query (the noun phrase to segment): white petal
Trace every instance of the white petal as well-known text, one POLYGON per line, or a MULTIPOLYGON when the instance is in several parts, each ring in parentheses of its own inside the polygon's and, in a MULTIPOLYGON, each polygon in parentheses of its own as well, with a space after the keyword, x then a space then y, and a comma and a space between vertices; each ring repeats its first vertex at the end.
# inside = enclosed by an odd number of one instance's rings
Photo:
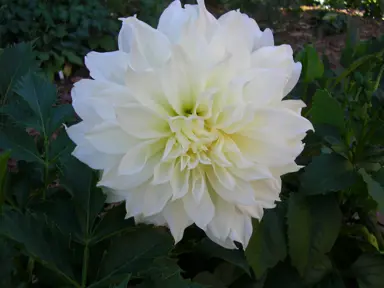
POLYGON ((290 75, 282 69, 264 69, 256 69, 252 71, 252 75, 253 79, 248 82, 245 86, 243 91, 244 99, 246 102, 254 104, 255 107, 264 107, 271 104, 271 103, 280 101, 284 96, 284 89, 286 80, 290 75))
POLYGON ((261 37, 261 32, 258 26, 254 20, 250 18, 245 14, 241 13, 237 11, 229 11, 221 16, 218 20, 220 25, 220 29, 222 29, 223 37, 225 37, 225 43, 227 47, 227 51, 233 54, 240 53, 246 51, 251 52, 253 48, 255 39, 261 37))
POLYGON ((175 243, 177 243, 183 238, 184 230, 194 222, 189 218, 184 209, 183 203, 180 199, 168 203, 163 210, 162 214, 166 220, 169 227, 171 231, 171 233, 175 240, 175 243))
POLYGON ((284 45, 277 46, 269 46, 261 48, 252 53, 251 57, 252 67, 259 68, 272 68, 287 69, 291 73, 293 69, 292 64, 293 66, 293 51, 290 45, 284 45))
POLYGON ((189 186, 190 170, 186 169, 185 168, 182 172, 180 166, 181 166, 180 161, 175 161, 174 163, 173 174, 171 177, 170 183, 172 188, 173 198, 173 200, 178 199, 184 197, 187 192, 188 194, 188 192, 190 188, 189 186))
POLYGON ((85 64, 89 71, 92 78, 96 80, 108 81, 123 85, 124 85, 125 81, 125 74, 127 70, 129 63, 129 55, 122 51, 116 51, 112 52, 106 52, 102 53, 96 52, 91 52, 86 55, 85 60, 85 64))
POLYGON ((224 199, 229 202, 238 204, 249 205, 255 203, 254 194, 252 187, 248 183, 248 185, 239 179, 236 179, 236 185, 234 189, 229 189, 220 183, 213 171, 213 168, 210 167, 206 169, 207 176, 212 187, 214 191, 224 199))
POLYGON ((208 224, 213 219, 215 212, 215 208, 207 189, 203 194, 199 202, 196 201, 192 194, 193 193, 188 193, 182 198, 185 209, 190 219, 194 221, 197 226, 204 230, 208 224))
POLYGON ((148 181, 142 185, 136 188, 131 192, 127 194, 126 201, 126 207, 127 213, 132 217, 141 214, 146 217, 154 215, 160 213, 163 209, 172 195, 171 190, 169 184, 151 185, 148 181))
POLYGON ((170 181, 173 174, 174 165, 175 165, 173 161, 168 161, 170 162, 161 162, 157 164, 154 170, 154 176, 152 184, 155 185, 165 183, 170 181))
POLYGON ((205 194, 208 188, 207 186, 205 173, 201 169, 197 168, 192 170, 192 183, 191 192, 196 202, 199 203, 202 199, 204 192, 205 194))
POLYGON ((154 167, 159 163, 161 156, 160 152, 149 159, 141 172, 136 174, 128 175, 120 175, 118 172, 118 165, 108 170, 104 171, 104 172, 98 186, 104 187, 108 187, 112 189, 119 190, 128 190, 139 186, 153 177, 154 171, 154 167))
POLYGON ((255 116, 251 125, 238 133, 251 137, 250 135, 263 133, 261 134, 265 136, 271 134, 276 133, 278 138, 287 140, 292 139, 308 131, 309 130, 313 130, 313 126, 309 120, 295 113, 289 109, 265 108, 254 110, 255 116))
POLYGON ((261 202, 260 204, 256 204, 251 206, 237 205, 238 209, 244 213, 252 217, 253 218, 260 220, 262 219, 264 212, 263 207, 261 202))
POLYGON ((116 113, 118 121, 123 130, 127 133, 137 138, 144 139, 152 139, 165 137, 170 135, 170 131, 168 123, 164 120, 160 118, 150 110, 145 107, 141 105, 137 105, 131 104, 132 105, 121 106, 116 108, 116 113))
POLYGON ((306 104, 301 100, 285 100, 280 103, 280 105, 281 107, 292 110, 293 112, 298 114, 301 115, 302 108, 306 107, 306 104))
POLYGON ((274 45, 274 40, 273 33, 271 29, 268 28, 264 30, 261 37, 259 41, 260 44, 255 47, 275 46, 274 45))
POLYGON ((189 9, 183 9, 179 0, 174 1, 165 9, 160 17, 159 22, 157 29, 167 36, 171 42, 176 43, 179 39, 180 34, 184 26, 191 16, 196 16, 193 10, 189 9))
POLYGON ((134 70, 140 71, 161 66, 170 58, 170 43, 166 36, 160 32, 134 17, 129 17, 125 19, 124 18, 121 30, 119 34, 119 50, 129 53, 129 59, 130 67, 134 70))
POLYGON ((142 171, 147 162, 150 157, 158 151, 162 144, 157 141, 145 141, 136 146, 132 148, 125 154, 120 163, 118 170, 119 174, 124 175, 130 175, 138 173, 142 171), (154 145, 159 146, 156 152, 150 147, 154 145))
POLYGON ((81 145, 76 147, 72 154, 75 157, 92 168, 92 169, 99 170, 108 169, 117 164, 123 155, 115 155, 102 153, 93 148, 90 144, 85 145, 81 145))
POLYGON ((105 122, 96 126, 86 133, 86 138, 91 144, 94 147, 101 152, 113 154, 125 154, 129 149, 131 147, 138 144, 138 140, 134 138, 129 135, 117 125, 113 123, 109 122, 105 122))
POLYGON ((88 144, 88 142, 85 138, 85 133, 89 131, 91 127, 88 126, 83 120, 82 122, 75 124, 66 129, 66 131, 70 139, 77 145, 88 144))
POLYGON ((298 62, 294 64, 294 66, 293 71, 291 77, 290 77, 288 82, 285 87, 284 92, 284 96, 285 96, 292 91, 292 90, 297 83, 300 77, 301 72, 302 68, 302 64, 299 62, 298 62))

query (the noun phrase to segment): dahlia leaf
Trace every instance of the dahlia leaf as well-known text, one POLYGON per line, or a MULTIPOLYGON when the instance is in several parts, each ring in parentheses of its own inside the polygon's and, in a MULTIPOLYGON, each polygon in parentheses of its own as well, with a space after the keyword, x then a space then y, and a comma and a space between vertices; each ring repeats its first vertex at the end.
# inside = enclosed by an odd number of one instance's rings
POLYGON ((74 279, 74 274, 70 265, 69 255, 71 255, 70 251, 68 251, 68 243, 69 239, 61 234, 55 227, 47 223, 45 217, 39 217, 29 213, 23 214, 9 209, 1 216, 0 227, 0 235, 23 246, 26 253, 28 255, 47 268, 55 272, 75 287, 79 287, 79 286, 74 279))
POLYGON ((245 257, 244 258, 244 253, 239 250, 232 250, 226 249, 218 245, 207 238, 201 241, 198 247, 198 251, 207 256, 222 259, 242 269, 249 274, 250 272, 250 267, 245 257))
POLYGON ((105 257, 100 265, 99 275, 97 281, 90 285, 89 288, 103 287, 108 284, 112 284, 121 281, 131 273, 134 277, 138 273, 149 269, 156 258, 166 256, 172 248, 172 241, 170 235, 164 231, 150 227, 138 227, 137 229, 122 236, 117 237, 112 240, 108 249, 105 257))
POLYGON ((292 263, 297 269, 301 275, 304 275, 305 270, 307 266, 309 257, 311 236, 311 227, 310 210, 307 202, 305 198, 301 195, 296 193, 297 194, 292 194, 289 200, 288 212, 287 216, 288 220, 288 232, 289 254, 291 258, 292 263))
POLYGON ((22 160, 28 162, 35 162, 44 163, 38 151, 34 142, 33 138, 28 135, 26 131, 15 126, 16 127, 7 127, 0 131, 0 148, 7 149, 11 150, 11 158, 18 160, 22 160))
POLYGON ((367 186, 368 192, 371 196, 378 204, 378 210, 382 213, 384 213, 384 187, 378 182, 373 179, 365 170, 366 169, 360 169, 359 172, 367 186))
POLYGON ((341 225, 342 215, 337 202, 333 196, 315 196, 308 198, 304 198, 304 196, 296 193, 291 195, 289 201, 288 216, 288 231, 289 253, 293 264, 302 276, 315 264, 324 257, 324 254, 329 252, 332 248, 338 236, 341 225))
POLYGON ((351 267, 351 275, 356 276, 360 288, 378 288, 383 286, 384 280, 384 256, 379 254, 370 254, 362 254, 351 267))
POLYGON ((322 154, 313 158, 312 162, 306 167, 304 172, 301 177, 301 183, 302 191, 309 195, 313 195, 324 194, 345 189, 352 186, 356 179, 352 164, 342 156, 333 153, 331 154, 322 154))
POLYGON ((90 241, 92 228, 96 218, 103 208, 105 197, 98 188, 94 188, 96 183, 93 175, 93 171, 73 157, 71 157, 65 161, 62 161, 63 171, 63 175, 60 181, 63 186, 72 194, 74 203, 78 211, 77 215, 83 234, 84 243, 90 241))
POLYGON ((312 287, 317 288, 346 288, 346 287, 343 280, 340 275, 336 274, 337 273, 333 273, 324 277, 324 278, 321 282, 314 286, 312 287))
POLYGON ((332 264, 328 256, 324 255, 321 255, 319 261, 316 261, 316 263, 310 266, 306 273, 304 278, 305 284, 310 286, 320 282, 323 278, 327 277, 327 276, 332 270, 332 264))
POLYGON ((125 204, 121 204, 116 207, 114 207, 106 213, 96 227, 93 233, 92 243, 96 243, 125 231, 128 231, 136 229, 133 222, 133 218, 125 219, 126 213, 125 204))
POLYGON ((344 131, 345 129, 344 113, 342 108, 336 99, 332 97, 328 91, 324 90, 317 90, 313 98, 313 102, 311 110, 311 119, 313 124, 328 124, 339 128, 340 131, 344 131))
POLYGON ((5 196, 5 182, 7 174, 8 161, 10 157, 10 153, 11 152, 7 151, 0 154, 0 208, 4 202, 5 196))
POLYGON ((51 113, 52 107, 56 100, 56 88, 54 84, 52 84, 43 78, 30 72, 23 77, 18 85, 15 89, 15 92, 23 98, 28 104, 30 108, 34 113, 38 124, 41 131, 44 137, 48 137, 48 124, 51 113))
POLYGON ((268 268, 275 266, 279 261, 283 261, 286 257, 287 253, 287 247, 284 229, 284 217, 285 213, 281 205, 277 208, 272 210, 267 210, 260 224, 257 220, 253 220, 253 225, 254 231, 247 248, 245 254, 250 265, 258 278, 262 276, 268 268))
POLYGON ((74 110, 71 104, 64 104, 66 105, 61 105, 57 107, 52 109, 52 114, 49 125, 48 130, 48 135, 50 135, 61 126, 65 122, 74 118, 74 110))
POLYGON ((304 82, 308 83, 313 81, 322 77, 324 73, 324 65, 318 54, 316 50, 313 46, 309 45, 307 45, 304 50, 300 52, 296 58, 296 60, 301 62, 303 66, 303 70, 302 75, 304 82))
POLYGON ((32 50, 32 45, 29 43, 20 43, 12 47, 5 48, 3 52, 0 57, 0 65, 1 69, 0 74, 0 97, 1 101, 0 102, 5 103, 10 96, 15 86, 19 81, 23 75, 24 75, 29 71, 36 71, 38 68, 38 64, 35 56, 32 50))

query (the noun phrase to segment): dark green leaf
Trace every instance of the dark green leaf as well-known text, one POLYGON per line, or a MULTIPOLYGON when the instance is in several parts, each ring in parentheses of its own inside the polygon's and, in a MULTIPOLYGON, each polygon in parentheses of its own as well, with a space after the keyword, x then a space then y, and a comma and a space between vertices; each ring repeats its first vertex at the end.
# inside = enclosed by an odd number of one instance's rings
POLYGON ((81 58, 73 52, 68 50, 63 50, 62 52, 66 57, 70 63, 76 64, 82 66, 83 64, 83 62, 81 58))
POLYGON ((61 158, 70 155, 70 153, 74 150, 75 146, 71 140, 68 136, 65 130, 61 130, 59 134, 56 139, 52 140, 52 141, 49 148, 49 159, 51 163, 55 162, 61 158))
MULTIPOLYGON (((303 288, 306 286, 302 282, 298 273, 296 269, 289 265, 287 261, 283 263, 280 263, 271 269, 267 276, 265 283, 261 288, 278 288, 282 287, 287 288, 303 288)), ((238 287, 233 287, 236 288, 238 287)))
POLYGON ((306 273, 304 278, 305 284, 309 285, 313 285, 319 282, 328 274, 332 271, 332 264, 328 256, 324 255, 321 255, 320 258, 314 265, 310 266, 306 273))
POLYGON ((298 270, 301 275, 304 275, 305 270, 308 264, 309 255, 310 251, 311 237, 311 220, 310 209, 308 204, 306 200, 302 195, 296 193, 291 195, 289 199, 289 203, 287 216, 288 226, 288 234, 289 252, 291 259, 292 263, 298 270))
POLYGON ((8 166, 8 161, 10 157, 10 153, 11 152, 7 151, 0 154, 0 208, 4 202, 5 198, 5 182, 8 166))
POLYGON ((268 268, 275 266, 279 261, 283 261, 286 257, 287 253, 287 246, 285 236, 285 212, 282 205, 272 210, 267 210, 260 224, 257 220, 253 220, 253 234, 246 250, 245 254, 250 265, 258 278, 262 276, 268 268))
POLYGON ((89 288, 102 287, 108 284, 118 283, 130 274, 134 275, 139 272, 142 272, 149 269, 156 258, 166 256, 170 250, 173 244, 169 234, 161 229, 156 229, 148 227, 139 227, 134 231, 122 236, 118 237, 112 241, 103 262, 101 264, 98 281, 90 285, 89 288))
POLYGON ((0 284, 4 287, 11 287, 10 285, 12 273, 14 269, 13 260, 13 258, 16 254, 17 253, 13 247, 7 243, 4 239, 0 239, 0 284))
POLYGON ((74 118, 74 111, 72 105, 68 104, 64 104, 56 107, 52 110, 52 114, 48 131, 49 136, 50 135, 66 122, 74 118))
POLYGON ((381 213, 384 213, 384 189, 379 182, 376 182, 364 169, 360 169, 359 172, 360 174, 363 178, 367 186, 368 191, 369 193, 372 197, 378 204, 378 208, 381 213))
POLYGON ((313 102, 311 110, 311 120, 313 124, 328 124, 339 128, 341 132, 345 130, 344 114, 343 110, 337 100, 330 95, 328 91, 322 90, 317 90, 313 98, 313 102))
POLYGON ((355 175, 352 164, 347 160, 341 156, 331 153, 333 154, 324 154, 314 157, 311 163, 306 167, 304 172, 301 177, 301 185, 304 192, 308 195, 324 194, 345 189, 351 186, 355 181, 355 175))
POLYGON ((84 237, 84 241, 89 241, 91 230, 98 214, 99 214, 103 206, 105 198, 100 189, 94 187, 96 183, 93 177, 93 171, 88 167, 73 157, 69 157, 63 165, 63 176, 61 180, 62 185, 72 194, 74 204, 78 211, 77 216, 83 232, 84 237))
POLYGON ((32 50, 32 44, 21 43, 12 47, 6 48, 4 50, 0 57, 0 99, 4 102, 10 95, 13 91, 14 86, 21 78, 24 75, 29 71, 36 71, 38 68, 37 61, 35 60, 35 56, 32 50))
POLYGON ((26 131, 17 127, 7 127, 0 131, 0 148, 5 149, 11 150, 11 157, 17 160, 23 160, 27 162, 35 162, 44 163, 38 152, 32 137, 28 135, 26 131))
POLYGON ((60 234, 55 232, 55 228, 48 225, 43 218, 38 218, 29 213, 25 215, 8 209, 1 217, 0 226, 0 235, 23 245, 27 253, 32 257, 48 268, 57 273, 66 280, 71 283, 77 283, 73 280, 74 276, 68 257, 69 255, 66 249, 66 242, 65 238, 59 236, 60 234))
POLYGON ((32 73, 29 73, 23 77, 20 83, 14 91, 21 96, 28 104, 34 113, 40 126, 40 130, 44 136, 48 136, 48 127, 47 127, 52 107, 56 100, 56 87, 43 78, 39 76, 32 73))
POLYGON ((324 254, 329 252, 332 248, 339 234, 341 225, 342 215, 337 202, 332 195, 326 196, 318 196, 305 198, 301 195, 296 193, 291 196, 289 200, 288 217, 288 231, 289 251, 292 263, 298 270, 301 275, 304 275, 311 266, 315 265, 323 260, 324 254))
POLYGON ((354 276, 356 276, 359 284, 359 288, 382 288, 384 281, 384 256, 379 254, 362 254, 352 266, 351 270, 354 276))
POLYGON ((321 282, 314 286, 314 288, 346 288, 345 284, 344 284, 343 280, 340 275, 336 274, 330 274, 326 276, 325 277, 321 282))
POLYGON ((213 242, 207 238, 204 238, 197 248, 197 251, 207 256, 222 259, 237 266, 242 269, 249 274, 250 272, 250 268, 247 262, 243 252, 239 250, 232 250, 226 249, 213 242))
POLYGON ((121 204, 117 206, 106 212, 102 219, 96 227, 93 234, 92 242, 96 243, 100 241, 126 231, 132 230, 136 229, 134 225, 133 219, 125 219, 126 213, 125 204, 121 204))

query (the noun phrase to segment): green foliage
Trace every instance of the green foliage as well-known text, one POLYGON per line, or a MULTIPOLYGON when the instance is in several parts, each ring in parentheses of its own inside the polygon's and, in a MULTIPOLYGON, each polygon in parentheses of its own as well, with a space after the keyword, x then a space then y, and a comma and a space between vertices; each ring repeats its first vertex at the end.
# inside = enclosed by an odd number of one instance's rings
POLYGON ((12 43, 23 41, 33 41, 38 57, 44 68, 49 74, 62 70, 65 63, 69 63, 79 65, 83 64, 83 56, 92 49, 105 50, 111 50, 115 48, 114 39, 120 26, 117 19, 111 17, 103 2, 99 0, 82 1, 78 0, 73 1, 65 0, 53 1, 31 0, 0 0, 0 8, 0 47, 5 47, 12 43))

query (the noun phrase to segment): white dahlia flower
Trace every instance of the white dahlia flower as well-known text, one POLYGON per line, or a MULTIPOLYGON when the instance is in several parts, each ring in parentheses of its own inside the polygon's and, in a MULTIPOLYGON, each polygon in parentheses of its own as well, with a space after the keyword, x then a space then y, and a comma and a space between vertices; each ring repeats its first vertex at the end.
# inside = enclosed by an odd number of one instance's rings
POLYGON ((178 0, 173 3, 162 13, 157 30, 133 17, 124 18, 118 40, 119 51, 106 53, 90 52, 84 60, 93 80, 83 80, 77 83, 72 91, 73 107, 83 121, 67 129, 70 137, 77 145, 73 155, 94 169, 102 171, 99 187, 103 187, 109 203, 125 201, 127 217, 134 217, 137 222, 168 226, 176 242, 182 239, 185 228, 194 223, 214 241, 227 248, 235 248, 234 240, 246 247, 252 233, 252 218, 262 219, 264 208, 274 208, 281 190, 281 175, 299 170, 294 160, 303 150, 302 140, 309 129, 313 129, 311 123, 300 115, 304 102, 297 100, 282 100, 292 89, 297 82, 301 71, 301 64, 294 62, 290 45, 275 46, 271 29, 261 31, 255 21, 239 11, 231 11, 217 19, 207 11, 203 0, 199 0, 197 5, 187 5, 183 8, 178 0))

